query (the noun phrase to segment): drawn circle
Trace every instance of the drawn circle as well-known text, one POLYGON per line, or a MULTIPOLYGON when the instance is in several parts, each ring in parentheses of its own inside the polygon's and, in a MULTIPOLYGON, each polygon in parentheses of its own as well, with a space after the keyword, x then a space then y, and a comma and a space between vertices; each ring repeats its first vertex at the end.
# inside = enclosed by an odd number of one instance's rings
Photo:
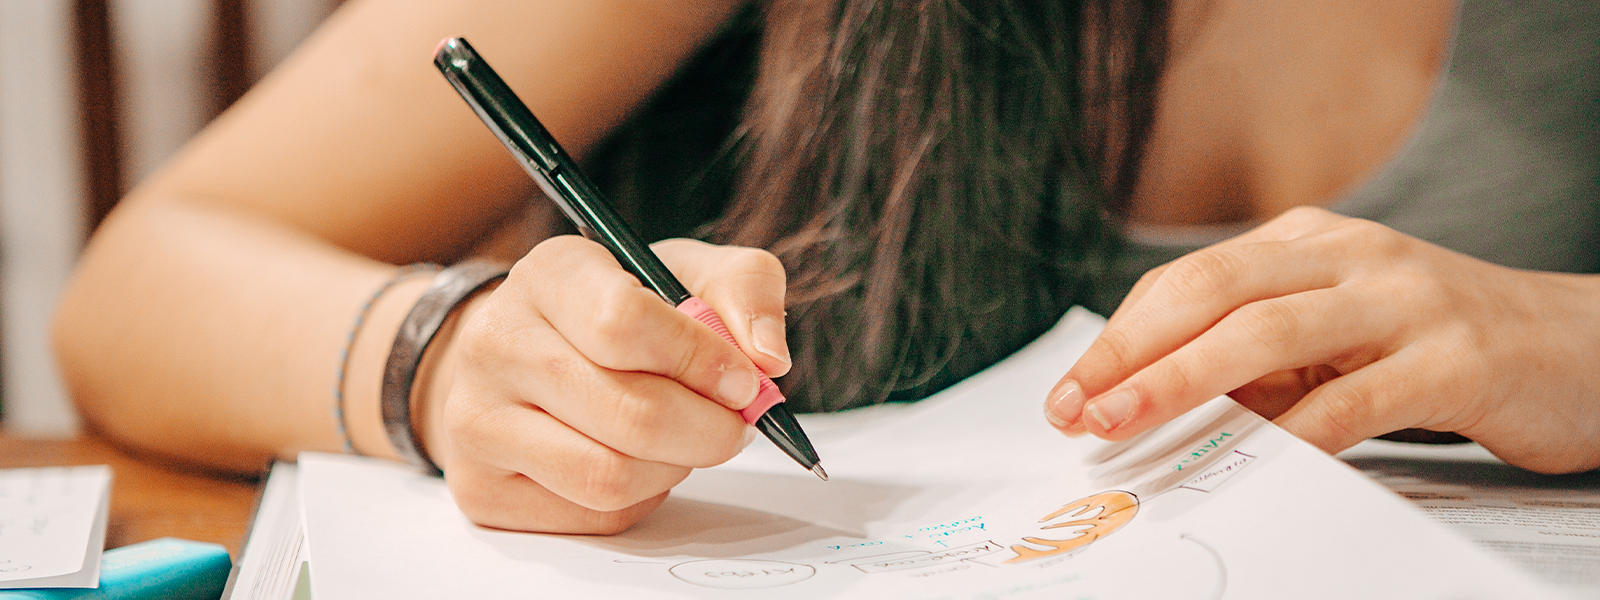
POLYGON ((808 565, 776 561, 741 559, 707 559, 681 563, 670 568, 669 572, 682 581, 699 586, 721 589, 755 589, 775 587, 797 583, 815 575, 815 568, 808 565))

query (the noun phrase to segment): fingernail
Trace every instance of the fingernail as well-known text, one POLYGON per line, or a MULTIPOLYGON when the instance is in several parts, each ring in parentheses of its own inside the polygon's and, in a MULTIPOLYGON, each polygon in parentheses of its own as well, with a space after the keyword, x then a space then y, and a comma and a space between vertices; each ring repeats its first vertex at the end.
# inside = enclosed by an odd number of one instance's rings
POLYGON ((725 373, 718 384, 716 391, 719 401, 723 404, 736 409, 746 406, 752 401, 757 389, 758 383, 756 377, 749 369, 734 367, 725 373))
POLYGON ((761 353, 780 361, 786 365, 790 365, 791 361, 785 338, 783 323, 777 319, 769 316, 757 316, 751 321, 752 342, 756 350, 761 353))
POLYGON ((1080 419, 1084 398, 1080 386, 1073 380, 1068 379, 1060 382, 1050 393, 1045 404, 1045 413, 1048 421, 1058 428, 1068 428, 1076 424, 1080 419))
POLYGON ((1105 430, 1110 431, 1121 425, 1128 417, 1133 407, 1134 401, 1134 395, 1131 390, 1124 389, 1113 392, 1087 405, 1084 410, 1098 422, 1105 430))
POLYGON ((1053 413, 1048 403, 1044 407, 1044 413, 1048 422, 1066 436, 1071 437, 1076 437, 1086 433, 1086 429, 1079 423, 1068 423, 1062 420, 1053 413))
POLYGON ((743 441, 743 447, 748 447, 756 438, 757 431, 755 427, 751 426, 746 426, 743 441))

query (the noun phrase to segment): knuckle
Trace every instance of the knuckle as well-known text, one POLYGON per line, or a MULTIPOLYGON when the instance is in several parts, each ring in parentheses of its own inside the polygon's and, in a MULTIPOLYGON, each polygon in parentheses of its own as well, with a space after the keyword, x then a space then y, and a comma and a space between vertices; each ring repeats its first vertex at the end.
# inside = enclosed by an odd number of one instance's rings
POLYGON ((740 367, 730 356, 735 350, 725 343, 716 342, 706 343, 697 336, 683 336, 691 340, 683 345, 683 351, 679 353, 677 363, 666 373, 670 378, 688 384, 693 388, 703 390, 712 389, 704 386, 715 386, 728 371, 740 367))
MULTIPOLYGON (((677 363, 668 370, 667 376, 674 380, 687 383, 685 380, 689 379, 689 374, 694 372, 694 365, 700 361, 696 357, 702 352, 697 348, 691 346, 690 350, 680 353, 677 363)), ((708 377, 708 381, 714 380, 708 377)))
POLYGON ((1167 361, 1166 367, 1161 370, 1161 385, 1169 392, 1165 394, 1152 394, 1148 396, 1153 402, 1160 403, 1166 398, 1186 396, 1197 388, 1198 384, 1207 370, 1201 362, 1202 358, 1195 353, 1188 352, 1179 360, 1167 361))
POLYGON ((1283 212, 1282 215, 1274 220, 1280 220, 1299 223, 1304 223, 1315 222, 1337 216, 1323 207, 1307 205, 1303 205, 1293 207, 1283 212))
POLYGON ((743 247, 730 248, 731 252, 727 259, 728 265, 731 269, 742 271, 748 271, 766 274, 784 274, 784 268, 777 256, 763 249, 743 247))
POLYGON ((574 250, 588 247, 592 242, 580 236, 568 234, 550 237, 536 245, 531 253, 543 252, 558 255, 564 255, 574 250))
POLYGON ((1234 287, 1244 276, 1246 265, 1239 255, 1231 249, 1212 249, 1193 253, 1174 262, 1160 278, 1179 300, 1203 302, 1234 287))
POLYGON ((614 287, 606 290, 595 298, 589 316, 588 334, 597 342, 586 352, 592 360, 610 368, 621 369, 625 367, 620 349, 627 347, 627 342, 637 335, 649 312, 647 300, 660 301, 642 296, 640 288, 614 287))
MULTIPOLYGON (((1493 385, 1483 380, 1482 374, 1495 372, 1490 352, 1496 347, 1491 333, 1463 322, 1443 325, 1431 341, 1420 348, 1427 352, 1427 362, 1435 366, 1424 384, 1434 389, 1416 395, 1429 399, 1450 398, 1449 402, 1430 401, 1437 412, 1451 413, 1455 416, 1446 420, 1453 423, 1455 427, 1465 427, 1463 415, 1478 407, 1488 406, 1495 394, 1493 385)), ((1522 362, 1537 371, 1542 366, 1537 356, 1522 362)))
POLYGON ((504 362, 509 354, 508 349, 519 347, 516 341, 517 333, 513 328, 506 326, 506 321, 487 311, 465 322, 459 334, 448 342, 461 358, 464 365, 497 365, 504 362))
POLYGON ((1136 304, 1155 283, 1166 270, 1169 265, 1161 265, 1145 272, 1138 278, 1119 304, 1116 310, 1119 312, 1124 311, 1136 304))
POLYGON ((1280 352, 1295 347, 1300 337, 1300 331, 1298 310, 1288 302, 1279 300, 1257 302, 1249 304, 1235 311, 1232 317, 1241 331, 1259 346, 1269 351, 1280 352))
POLYGON ((1346 219, 1332 229, 1342 246, 1356 249, 1363 254, 1373 256, 1397 256, 1403 253, 1407 244, 1407 238, 1391 228, 1379 223, 1363 219, 1346 219))
MULTIPOLYGON (((759 304, 762 310, 781 310, 781 306, 770 306, 771 301, 781 299, 786 290, 786 277, 784 268, 776 256, 762 249, 739 247, 722 247, 717 262, 716 277, 700 281, 701 291, 707 298, 719 297, 727 301, 732 301, 734 310, 758 308, 757 306, 745 306, 752 302, 759 304)), ((699 274, 704 278, 708 273, 703 270, 699 274)))
POLYGON ((1364 236, 1389 236, 1396 233, 1393 229, 1387 226, 1377 222, 1365 219, 1355 218, 1349 218, 1341 221, 1337 227, 1348 230, 1364 236))
POLYGON ((1345 440, 1352 440, 1364 438, 1360 424, 1367 422, 1375 412, 1377 402, 1372 396, 1338 379, 1325 384, 1321 389, 1322 400, 1319 404, 1320 408, 1318 422, 1336 437, 1345 440))
POLYGON ((1121 328, 1105 330, 1095 344, 1097 350, 1103 361, 1107 363, 1111 369, 1120 372, 1135 367, 1139 353, 1137 343, 1121 328))
POLYGON ((650 446, 658 441, 660 430, 657 424, 661 421, 657 405, 651 396, 626 390, 616 393, 611 414, 611 424, 618 436, 644 446, 650 446))
POLYGON ((580 237, 571 235, 562 235, 548 238, 537 244, 521 259, 514 264, 511 270, 511 277, 522 275, 536 278, 552 268, 560 269, 563 264, 570 261, 572 257, 583 251, 583 245, 587 241, 580 237))
POLYGON ((486 438, 491 426, 489 417, 490 407, 489 403, 466 400, 460 393, 452 393, 448 399, 442 416, 445 429, 448 433, 447 441, 459 449, 464 445, 486 438))
POLYGON ((544 242, 533 248, 522 257, 513 263, 507 275, 507 282, 515 283, 520 281, 536 279, 540 270, 540 266, 547 261, 547 256, 550 252, 544 242))
POLYGON ((1404 299, 1413 309, 1426 314, 1453 314, 1452 308, 1458 301, 1453 290, 1443 282, 1424 273, 1402 272, 1396 274, 1400 276, 1395 283, 1396 296, 1404 299))
POLYGON ((1170 265, 1162 265, 1149 270, 1142 274, 1136 282, 1134 289, 1147 288, 1155 283, 1170 267, 1170 265))
MULTIPOLYGON (((530 375, 544 381, 564 381, 579 382, 592 380, 595 374, 593 367, 577 354, 567 351, 542 351, 530 360, 530 375)), ((543 404, 534 397, 526 400, 534 404, 543 404)))
POLYGON ((602 447, 597 449, 586 461, 588 467, 582 470, 581 481, 575 498, 569 499, 581 506, 592 510, 606 512, 621 510, 633 504, 632 495, 634 483, 631 471, 628 467, 628 459, 621 454, 602 447))
POLYGON ((1448 364, 1460 372, 1488 372, 1488 352, 1496 347, 1495 335, 1486 329, 1465 321, 1454 321, 1441 326, 1441 352, 1448 364))
MULTIPOLYGON (((1420 315, 1443 316, 1459 314, 1474 301, 1472 294, 1463 292, 1427 265, 1407 260, 1384 260, 1371 264, 1360 278, 1360 287, 1350 287, 1352 291, 1359 293, 1365 300, 1383 306, 1389 306, 1420 315)), ((1417 331, 1434 326, 1440 320, 1431 319, 1409 319, 1402 329, 1417 331)))
POLYGON ((687 252, 691 252, 708 248, 716 248, 712 244, 689 238, 671 238, 656 242, 651 245, 654 251, 663 255, 672 255, 687 252))

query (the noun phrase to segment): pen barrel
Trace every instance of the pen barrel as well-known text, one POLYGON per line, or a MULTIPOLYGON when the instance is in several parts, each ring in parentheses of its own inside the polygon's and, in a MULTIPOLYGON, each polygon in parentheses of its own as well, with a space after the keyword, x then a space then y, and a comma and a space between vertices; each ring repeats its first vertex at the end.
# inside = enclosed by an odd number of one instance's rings
MULTIPOLYGON (((692 297, 675 307, 681 312, 705 324, 736 348, 740 347, 718 314, 704 301, 696 297, 692 297)), ((786 400, 772 380, 758 370, 760 381, 759 390, 756 400, 740 412, 747 423, 754 424, 772 407, 786 400)))

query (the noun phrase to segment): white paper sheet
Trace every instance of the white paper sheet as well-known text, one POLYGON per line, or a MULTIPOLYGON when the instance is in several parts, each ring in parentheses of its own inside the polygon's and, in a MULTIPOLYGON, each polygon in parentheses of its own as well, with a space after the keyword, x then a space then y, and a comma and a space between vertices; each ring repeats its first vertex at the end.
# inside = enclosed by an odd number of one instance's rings
POLYGON ((1130 445, 1065 438, 1046 425, 1040 412, 1044 394, 1104 325, 1099 318, 1077 309, 1047 335, 1001 364, 921 403, 801 417, 833 479, 823 483, 762 442, 727 465, 694 473, 655 514, 620 536, 597 537, 520 534, 475 527, 457 511, 443 483, 386 463, 337 455, 301 455, 301 478, 314 598, 407 598, 1062 598, 1544 598, 1552 593, 1521 572, 1489 556, 1342 463, 1294 439, 1223 398, 1130 445))
POLYGON ((280 462, 271 467, 241 558, 236 563, 237 571, 222 596, 224 600, 288 600, 293 597, 302 559, 305 529, 298 487, 298 472, 296 464, 280 462))
POLYGON ((1580 598, 1600 600, 1600 471, 1557 476, 1539 475, 1507 465, 1476 444, 1433 446, 1372 440, 1340 454, 1340 458, 1401 495, 1438 522, 1446 524, 1479 545, 1580 598))
POLYGON ((92 466, 12 469, 0 470, 0 589, 39 588, 91 588, 98 586, 100 559, 104 545, 111 476, 108 466, 92 466))

